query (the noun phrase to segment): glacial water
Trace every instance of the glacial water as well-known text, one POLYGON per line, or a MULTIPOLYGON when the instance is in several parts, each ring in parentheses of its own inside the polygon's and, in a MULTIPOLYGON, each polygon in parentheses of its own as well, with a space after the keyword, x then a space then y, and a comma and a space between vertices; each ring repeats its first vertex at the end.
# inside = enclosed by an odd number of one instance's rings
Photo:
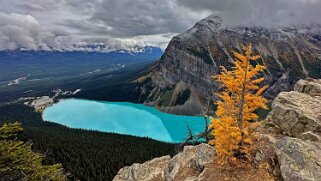
POLYGON ((44 120, 61 124, 73 128, 79 128, 91 130, 96 130, 106 132, 111 132, 129 135, 133 135, 143 137, 148 137, 157 140, 169 142, 181 142, 187 137, 187 125, 191 128, 194 133, 198 133, 204 130, 205 126, 205 121, 203 117, 191 116, 182 116, 164 113, 159 111, 155 108, 146 106, 142 104, 137 104, 122 102, 109 102, 75 99, 66 99, 45 109, 43 115, 44 120))

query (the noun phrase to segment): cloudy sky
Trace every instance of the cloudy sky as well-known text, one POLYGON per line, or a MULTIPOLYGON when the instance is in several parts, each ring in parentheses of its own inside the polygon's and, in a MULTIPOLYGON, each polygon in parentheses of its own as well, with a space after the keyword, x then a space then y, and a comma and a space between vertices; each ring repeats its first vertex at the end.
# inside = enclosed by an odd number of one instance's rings
POLYGON ((158 46, 165 48, 172 36, 176 34, 184 31, 192 26, 199 20, 211 14, 215 14, 221 16, 225 24, 230 26, 241 25, 254 25, 261 26, 284 25, 300 24, 321 23, 321 0, 0 0, 0 50, 15 49, 19 47, 23 47, 27 49, 43 49, 72 50, 76 44, 78 49, 83 48, 85 44, 96 43, 104 43, 115 49, 128 48, 135 48, 137 44, 140 46, 149 45, 158 46))

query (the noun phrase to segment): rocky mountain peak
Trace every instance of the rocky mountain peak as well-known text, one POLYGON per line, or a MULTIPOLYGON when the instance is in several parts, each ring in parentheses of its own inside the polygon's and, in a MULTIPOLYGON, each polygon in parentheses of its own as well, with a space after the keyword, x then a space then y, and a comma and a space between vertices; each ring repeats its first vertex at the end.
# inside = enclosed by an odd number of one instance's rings
POLYGON ((317 26, 279 27, 269 27, 239 26, 231 27, 222 25, 222 18, 212 15, 201 20, 188 30, 176 36, 171 40, 162 57, 148 72, 145 78, 150 81, 141 88, 142 95, 148 99, 139 100, 169 113, 195 115, 204 114, 208 109, 207 103, 209 99, 216 101, 218 97, 213 96, 212 92, 217 92, 220 85, 211 79, 211 76, 220 73, 220 66, 229 67, 233 66, 233 55, 232 51, 242 51, 241 44, 246 45, 252 43, 255 54, 259 55, 261 58, 258 63, 265 66, 266 68, 262 75, 265 79, 264 85, 270 85, 263 95, 269 99, 274 99, 281 91, 290 91, 293 87, 296 81, 309 77, 317 79, 321 77, 321 27, 317 26))
POLYGON ((195 35, 196 34, 197 34, 201 36, 207 36, 213 32, 218 32, 222 25, 222 18, 218 16, 215 15, 211 15, 197 22, 193 27, 186 31, 176 36, 175 39, 193 38, 195 35))
POLYGON ((202 26, 205 26, 213 30, 215 30, 221 27, 222 23, 222 18, 218 16, 214 15, 211 15, 197 22, 194 27, 199 28, 202 26))

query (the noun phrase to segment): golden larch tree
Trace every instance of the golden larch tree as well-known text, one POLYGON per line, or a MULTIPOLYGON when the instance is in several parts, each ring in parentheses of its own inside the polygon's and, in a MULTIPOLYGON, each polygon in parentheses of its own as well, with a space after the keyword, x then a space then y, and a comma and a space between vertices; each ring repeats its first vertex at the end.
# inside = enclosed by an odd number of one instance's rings
POLYGON ((268 100, 261 95, 268 86, 259 87, 259 85, 264 79, 263 77, 259 77, 260 72, 264 71, 264 66, 258 64, 254 65, 250 61, 255 61, 259 59, 259 56, 254 56, 252 50, 252 44, 248 46, 243 46, 244 54, 242 54, 232 51, 235 57, 234 64, 235 66, 228 70, 224 67, 222 67, 222 72, 216 76, 212 76, 217 82, 221 83, 224 90, 218 94, 220 100, 216 102, 217 106, 217 110, 215 113, 215 117, 211 117, 211 122, 209 126, 212 130, 211 135, 215 138, 208 143, 214 145, 219 158, 225 161, 234 160, 238 157, 245 157, 249 158, 251 146, 256 138, 254 131, 254 129, 259 124, 255 121, 259 116, 254 112, 259 108, 268 109, 266 105, 268 100))

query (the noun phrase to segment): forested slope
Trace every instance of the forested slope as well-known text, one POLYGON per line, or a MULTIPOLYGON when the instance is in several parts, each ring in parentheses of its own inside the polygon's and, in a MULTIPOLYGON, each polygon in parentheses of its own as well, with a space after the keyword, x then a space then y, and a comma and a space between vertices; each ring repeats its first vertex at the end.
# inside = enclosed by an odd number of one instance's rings
POLYGON ((0 125, 8 121, 21 121, 24 128, 24 133, 19 137, 24 140, 32 140, 34 144, 34 149, 40 151, 46 155, 45 162, 49 164, 58 162, 62 164, 65 169, 73 175, 69 178, 72 180, 80 179, 81 180, 111 180, 116 174, 119 169, 133 163, 141 163, 155 157, 172 154, 175 154, 175 145, 161 142, 146 138, 142 138, 111 133, 105 133, 94 131, 89 131, 77 129, 71 129, 58 124, 42 121, 42 116, 38 113, 34 112, 33 108, 19 104, 17 105, 6 105, 0 106, 0 125))

